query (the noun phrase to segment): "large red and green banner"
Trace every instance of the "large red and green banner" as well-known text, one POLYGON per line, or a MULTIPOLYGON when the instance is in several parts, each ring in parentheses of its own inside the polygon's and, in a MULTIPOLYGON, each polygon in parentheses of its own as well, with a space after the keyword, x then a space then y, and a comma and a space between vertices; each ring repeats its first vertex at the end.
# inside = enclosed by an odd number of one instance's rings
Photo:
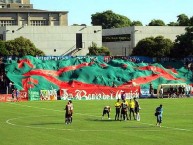
POLYGON ((183 68, 177 69, 172 68, 168 69, 164 68, 161 64, 155 63, 156 64, 140 63, 135 63, 129 59, 116 59, 109 57, 103 57, 103 59, 96 57, 84 56, 86 57, 70 57, 66 59, 43 60, 30 56, 26 56, 16 60, 11 60, 7 61, 5 69, 7 77, 11 80, 16 88, 28 92, 29 100, 55 100, 59 98, 64 100, 70 98, 82 100, 81 99, 91 100, 94 99, 112 99, 119 98, 121 92, 125 91, 127 95, 127 98, 138 97, 140 93, 140 87, 144 88, 148 88, 150 83, 154 84, 153 85, 154 89, 157 89, 160 84, 178 84, 183 83, 190 84, 192 78, 184 75, 190 73, 187 69, 183 68), (117 85, 114 88, 112 84, 117 85))
POLYGON ((61 100, 67 100, 71 99, 80 100, 99 100, 116 99, 121 99, 121 95, 124 91, 126 94, 126 98, 129 99, 136 98, 134 97, 139 98, 140 88, 139 86, 135 86, 137 87, 119 88, 114 88, 110 87, 102 88, 97 87, 85 88, 81 88, 75 89, 77 88, 62 89, 60 90, 60 94, 61 100))

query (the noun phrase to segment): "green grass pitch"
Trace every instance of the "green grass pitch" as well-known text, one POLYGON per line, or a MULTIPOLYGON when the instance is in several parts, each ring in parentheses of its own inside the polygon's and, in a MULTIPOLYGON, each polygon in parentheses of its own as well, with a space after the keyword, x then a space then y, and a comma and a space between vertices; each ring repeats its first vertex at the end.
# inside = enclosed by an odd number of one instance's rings
POLYGON ((132 120, 126 121, 114 121, 115 109, 114 104, 117 100, 104 100, 82 101, 73 101, 74 106, 73 123, 69 125, 64 124, 64 108, 67 102, 68 101, 50 101, 42 102, 38 101, 10 103, 0 103, 0 145, 129 145, 183 145, 193 145, 193 98, 183 98, 181 99, 139 99, 139 102, 142 109, 140 110, 141 120, 140 122, 132 120), (155 126, 156 120, 154 113, 155 108, 162 103, 164 110, 162 128, 155 126), (110 121, 105 115, 104 120, 101 120, 102 110, 105 105, 110 105, 112 108, 110 121))

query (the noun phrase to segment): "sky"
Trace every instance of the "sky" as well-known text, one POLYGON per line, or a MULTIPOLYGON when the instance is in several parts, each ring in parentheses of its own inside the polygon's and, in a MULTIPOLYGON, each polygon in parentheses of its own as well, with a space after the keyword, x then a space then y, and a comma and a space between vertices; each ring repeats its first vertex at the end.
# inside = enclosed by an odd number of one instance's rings
POLYGON ((141 21, 144 26, 149 24, 153 19, 160 19, 164 21, 166 25, 167 24, 171 22, 176 22, 177 20, 177 16, 181 14, 186 14, 189 18, 193 16, 193 0, 138 0, 30 0, 31 4, 33 4, 34 9, 40 9, 54 11, 68 11, 68 25, 79 24, 85 24, 89 26, 91 26, 91 15, 97 13, 97 12, 101 13, 107 10, 112 10, 114 13, 119 14, 125 16, 131 20, 132 21, 141 21))

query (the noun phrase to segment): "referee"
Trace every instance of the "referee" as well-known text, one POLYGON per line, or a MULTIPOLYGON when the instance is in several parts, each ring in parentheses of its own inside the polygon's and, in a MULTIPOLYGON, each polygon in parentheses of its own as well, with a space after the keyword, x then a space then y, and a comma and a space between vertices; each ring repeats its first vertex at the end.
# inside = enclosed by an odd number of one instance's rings
POLYGON ((120 112, 121 105, 120 101, 119 103, 120 99, 117 99, 117 102, 115 104, 116 112, 115 116, 115 120, 119 120, 120 112))

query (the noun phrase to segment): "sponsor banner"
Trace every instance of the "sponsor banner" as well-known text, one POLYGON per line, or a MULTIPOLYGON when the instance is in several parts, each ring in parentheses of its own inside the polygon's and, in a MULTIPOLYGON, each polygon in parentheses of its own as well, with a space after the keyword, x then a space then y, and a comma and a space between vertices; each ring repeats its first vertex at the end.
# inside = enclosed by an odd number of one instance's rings
POLYGON ((25 91, 20 91, 18 99, 20 100, 18 101, 28 101, 28 93, 25 91))
POLYGON ((187 57, 186 57, 182 60, 185 62, 193 62, 193 57, 191 56, 187 57))
POLYGON ((75 89, 77 88, 62 89, 60 90, 60 94, 61 100, 71 100, 69 99, 78 100, 101 100, 116 99, 121 98, 121 94, 122 92, 126 92, 126 99, 130 99, 135 97, 138 98, 139 98, 140 88, 138 85, 137 87, 133 87, 125 88, 126 87, 120 88, 122 87, 116 88, 109 87, 101 88, 103 87, 98 88, 94 87, 90 88, 83 88, 75 89))
POLYGON ((71 58, 71 56, 36 56, 37 59, 44 60, 57 60, 55 61, 60 60, 65 60, 71 58))
POLYGON ((10 94, 0 94, 0 102, 8 102, 12 101, 12 95, 10 94))
POLYGON ((140 62, 149 63, 153 63, 154 61, 154 59, 149 57, 139 56, 129 56, 128 59, 133 62, 139 63, 140 62))
POLYGON ((108 62, 107 63, 111 60, 114 59, 118 59, 129 60, 129 61, 137 63, 141 62, 148 63, 153 63, 155 60, 155 58, 153 58, 142 56, 104 56, 104 62, 108 62))
MULTIPOLYGON (((16 97, 12 98, 12 94, 0 94, 0 102, 7 102, 16 101, 16 98, 14 98, 16 97)), ((28 101, 28 95, 26 91, 21 91, 19 92, 18 101, 28 101)))
POLYGON ((144 98, 145 97, 150 97, 150 94, 149 89, 140 89, 140 97, 144 98))
POLYGON ((39 91, 33 91, 29 90, 28 92, 29 96, 29 100, 32 101, 36 101, 40 100, 40 95, 39 91))
POLYGON ((40 100, 57 100, 57 90, 53 89, 54 90, 40 90, 40 100))

